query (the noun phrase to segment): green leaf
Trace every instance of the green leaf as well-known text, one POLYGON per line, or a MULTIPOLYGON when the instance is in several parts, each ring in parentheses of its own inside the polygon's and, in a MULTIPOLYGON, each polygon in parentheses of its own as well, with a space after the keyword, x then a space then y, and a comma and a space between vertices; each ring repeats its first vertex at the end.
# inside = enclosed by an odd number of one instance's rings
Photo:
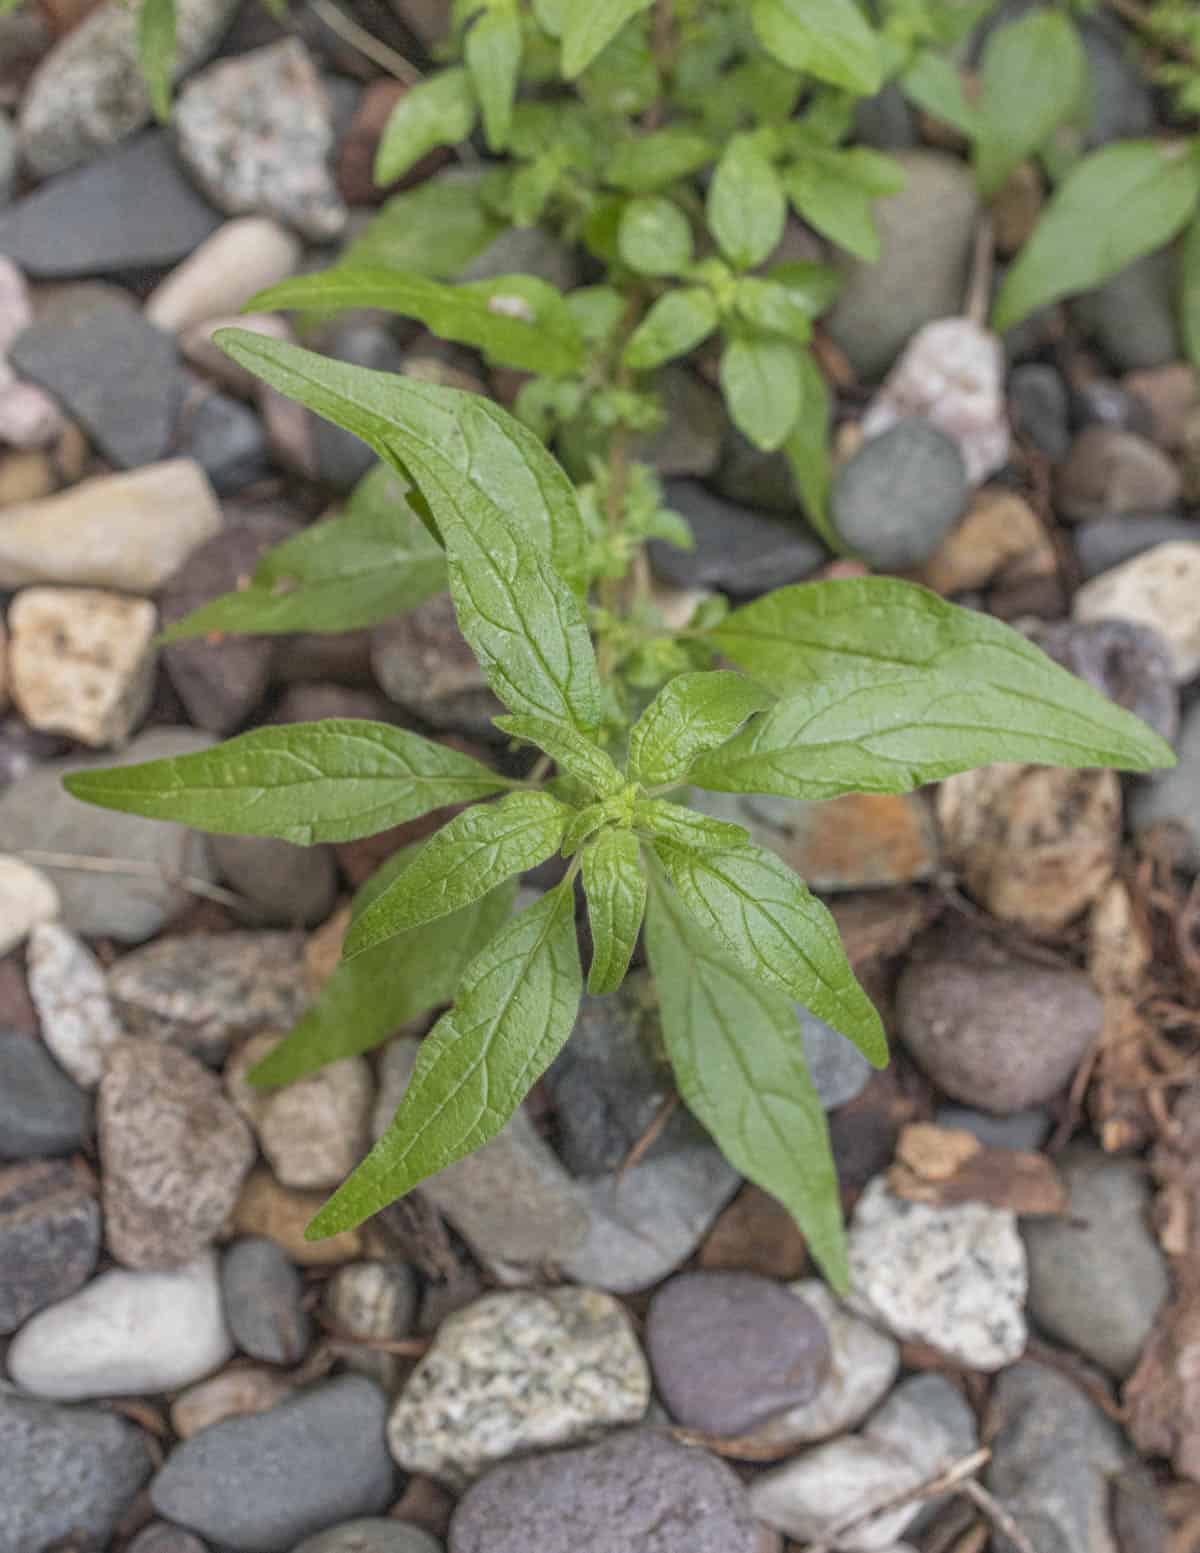
POLYGON ((581 976, 575 928, 573 891, 565 883, 510 920, 466 969, 453 1008, 444 1015, 420 1047, 414 1072, 394 1121, 366 1159, 318 1213, 306 1231, 307 1239, 317 1239, 355 1226, 438 1171, 473 1151, 499 1132, 573 1030, 581 992, 581 976))
POLYGON ((873 214, 873 195, 850 178, 843 155, 814 153, 788 170, 783 178, 787 193, 799 215, 819 232, 864 261, 873 263, 879 259, 880 245, 873 214))
POLYGON ((757 685, 738 674, 727 671, 683 673, 663 687, 632 728, 629 747, 629 777, 647 787, 660 787, 683 782, 697 757, 730 739, 749 716, 770 706, 772 698, 757 685))
POLYGON ((1189 228, 1179 259, 1179 296, 1180 330, 1186 353, 1196 369, 1200 373, 1200 215, 1198 215, 1189 228))
POLYGON ((887 1046, 879 1016, 851 970, 832 916, 781 858, 752 842, 743 832, 736 840, 714 831, 711 839, 684 845, 672 837, 656 835, 653 846, 683 903, 694 919, 758 980, 784 992, 853 1041, 877 1068, 887 1064, 887 1046))
POLYGON ((1200 161, 1189 141, 1131 140, 1103 147, 1077 163, 1054 195, 1003 282, 993 310, 992 325, 999 333, 1010 328, 1043 306, 1098 286, 1137 259, 1167 244, 1191 218, 1200 196, 1200 161))
POLYGON ((171 89, 176 63, 176 15, 175 0, 141 0, 137 25, 137 35, 139 62, 154 113, 159 122, 166 123, 170 118, 171 89))
POLYGON ((1074 21, 1062 12, 1047 9, 1033 12, 994 30, 987 39, 981 62, 983 92, 979 130, 974 149, 975 168, 985 197, 997 193, 1015 168, 1049 139, 1055 129, 1075 112, 1087 88, 1087 61, 1074 21))
MULTIPOLYGON (((371 1050, 386 1041, 407 1022, 452 999, 462 973, 472 958, 493 938, 511 912, 518 884, 510 879, 473 904, 369 950, 352 961, 340 961, 314 1003, 284 1039, 248 1074, 252 1083, 266 1088, 290 1083, 334 1061, 371 1050)), ((414 845, 396 856, 378 873, 397 872, 394 863, 410 866, 421 848, 414 845)), ((366 885, 355 899, 356 912, 369 893, 366 885)))
POLYGON ((778 173, 752 134, 735 135, 728 143, 715 169, 707 195, 707 221, 711 232, 727 261, 740 271, 764 262, 782 239, 788 205, 778 173))
POLYGON ((405 92, 389 118, 377 147, 374 166, 374 178, 377 185, 384 187, 399 179, 430 151, 440 146, 453 146, 467 139, 475 128, 478 102, 466 68, 455 67, 443 70, 405 92))
MULTIPOLYGON (((978 748, 992 750, 967 764, 1001 760, 1116 767, 1143 771, 1175 763, 1169 746, 1137 719, 1058 665, 1016 632, 986 614, 957 607, 922 588, 891 578, 871 577, 802 584, 780 589, 728 614, 707 636, 712 645, 748 674, 781 696, 843 694, 865 709, 879 704, 858 699, 866 676, 878 683, 883 702, 893 695, 890 715, 900 743, 907 717, 904 697, 920 698, 935 684, 953 697, 956 717, 984 719, 982 741, 990 708, 1010 721, 1002 739, 989 733, 978 748)), ((863 729, 886 750, 887 731, 868 722, 863 729)), ((809 768, 815 784, 825 777, 818 759, 809 768)), ((913 737, 941 735, 932 727, 913 737)))
POLYGON ((493 242, 504 226, 484 205, 480 197, 480 178, 453 170, 388 199, 360 234, 353 238, 339 259, 340 266, 362 268, 382 267, 440 278, 457 275, 493 242))
POLYGON ((900 77, 901 88, 909 100, 934 118, 950 126, 969 139, 973 139, 983 131, 982 113, 967 99, 960 70, 941 54, 930 49, 919 53, 900 77))
POLYGON ((522 57, 522 31, 520 17, 514 0, 492 0, 490 6, 469 29, 465 38, 464 57, 482 113, 485 136, 490 150, 501 153, 508 145, 522 57))
POLYGON ((624 779, 607 754, 590 739, 558 723, 531 716, 506 716, 493 719, 496 726, 513 737, 533 744, 552 757, 556 764, 583 782, 601 797, 611 796, 625 787, 624 779))
POLYGON ((731 339, 722 352, 719 371, 721 388, 731 417, 738 429, 761 451, 773 451, 783 446, 796 424, 803 407, 802 352, 790 342, 774 336, 750 336, 731 339))
POLYGON ((505 789, 513 784, 469 756, 410 731, 366 720, 329 718, 316 722, 254 729, 208 750, 138 764, 74 773, 63 779, 73 796, 107 808, 169 820, 212 832, 275 837, 300 845, 349 840, 373 834, 449 804, 469 802, 505 789))
POLYGON ((563 73, 568 80, 575 80, 629 22, 649 8, 654 0, 565 0, 562 19, 563 73))
POLYGON ((845 278, 832 265, 799 260, 788 261, 772 266, 766 277, 769 283, 783 287, 796 307, 802 310, 812 319, 818 318, 833 304, 843 287, 845 278))
POLYGON ((631 831, 609 827, 601 832, 582 854, 582 870, 593 943, 593 953, 587 988, 592 996, 603 996, 616 990, 623 980, 636 946, 646 903, 646 880, 641 866, 640 845, 631 831))
POLYGON ((621 260, 638 273, 651 276, 668 276, 678 274, 687 267, 692 255, 692 234, 687 218, 671 200, 657 196, 641 196, 628 201, 621 213, 618 231, 618 246, 621 260))
POLYGON ((586 364, 582 335, 560 292, 546 282, 532 275, 512 275, 452 286, 415 273, 406 274, 392 269, 370 269, 342 264, 325 272, 295 277, 264 290, 247 306, 256 311, 293 309, 332 312, 347 309, 372 308, 419 320, 441 338, 479 348, 491 363, 557 376, 577 372, 586 364))
POLYGON ((832 482, 832 462, 829 431, 832 407, 828 386, 812 352, 804 351, 799 358, 803 385, 801 413, 783 448, 810 525, 827 546, 836 554, 848 554, 848 548, 835 529, 829 514, 829 500, 832 482))
POLYGON ((543 863, 560 846, 571 811, 544 792, 516 792, 494 804, 475 806, 454 817, 426 843, 416 861, 378 895, 352 926, 344 946, 344 956, 350 960, 377 945, 481 899, 505 879, 543 863))
POLYGON ((270 635, 295 632, 336 633, 373 626, 414 607, 447 588, 445 555, 407 503, 405 485, 388 466, 379 464, 359 482, 342 517, 315 524, 264 554, 247 586, 212 600, 166 628, 161 637, 167 642, 218 632, 270 635))
POLYGON ((656 867, 651 870, 645 939, 658 993, 664 1039, 682 1098, 738 1171, 778 1199, 795 1218, 812 1252, 836 1292, 846 1291, 848 1274, 836 1170, 832 1158, 825 1115, 805 1064, 798 1016, 788 999, 750 975, 692 920, 656 867))
POLYGON ((688 353, 712 333, 718 323, 718 308, 712 294, 703 287, 685 287, 670 291, 655 301, 629 339, 622 358, 625 366, 634 371, 649 370, 688 353))
POLYGON ((878 38, 867 23, 854 0, 751 0, 750 13, 753 28, 764 49, 787 68, 805 72, 859 96, 874 95, 882 85, 882 65, 878 38))
POLYGON ((793 293, 785 286, 754 276, 743 276, 737 283, 735 302, 738 315, 760 332, 779 334, 800 345, 810 340, 812 330, 811 313, 797 301, 793 293))
POLYGON ((714 147, 710 139, 696 131, 681 127, 671 127, 616 144, 605 170, 605 182, 632 195, 653 193, 692 175, 714 159, 714 147))

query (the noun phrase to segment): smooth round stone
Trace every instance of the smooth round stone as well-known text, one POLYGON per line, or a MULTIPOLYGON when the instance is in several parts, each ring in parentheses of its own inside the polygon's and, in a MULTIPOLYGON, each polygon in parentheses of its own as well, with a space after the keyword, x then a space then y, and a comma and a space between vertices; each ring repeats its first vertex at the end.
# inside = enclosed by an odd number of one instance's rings
POLYGON ((219 392, 211 392, 185 414, 182 423, 184 433, 183 450, 202 467, 219 495, 230 495, 271 475, 272 467, 264 423, 256 412, 236 399, 219 392))
POLYGON ((469 737, 494 742, 497 734, 492 719, 503 711, 459 629, 449 593, 441 593, 371 632, 371 669, 380 688, 395 703, 439 731, 458 731, 469 737))
POLYGON ((298 1273, 279 1247, 267 1239, 248 1237, 237 1242, 226 1251, 222 1259, 221 1280, 225 1314, 229 1329, 239 1349, 251 1357, 275 1364, 295 1364, 305 1355, 312 1333, 312 1324, 302 1305, 303 1287, 298 1273))
POLYGON ((307 1538, 295 1549, 293 1553, 441 1553, 441 1545, 432 1535, 418 1527, 392 1519, 362 1518, 307 1538))
POLYGON ((1154 827, 1161 827, 1168 840, 1173 863, 1191 872, 1200 871, 1200 705, 1193 704, 1183 718, 1176 743, 1177 765, 1136 785, 1130 797, 1130 822, 1135 836, 1143 836, 1154 827))
POLYGON ((732 1469, 704 1450, 682 1446, 665 1433, 641 1429, 624 1431, 599 1444, 498 1466, 463 1496, 451 1521, 449 1553, 645 1553, 759 1553, 762 1543, 745 1491, 732 1469))
POLYGON ((91 1130, 92 1112, 88 1096, 58 1067, 41 1041, 10 1031, 0 1030, 0 1159, 20 1159, 32 1156, 64 1154, 82 1146, 91 1130))
POLYGON ((1089 580, 1159 545, 1176 541, 1195 541, 1196 529, 1194 522, 1185 518, 1132 515, 1124 517, 1105 518, 1077 526, 1071 535, 1082 578, 1089 580))
POLYGON ((1016 434, 1031 441, 1037 449, 1056 463, 1065 457, 1070 445, 1069 413, 1070 409, 1067 388, 1060 373, 1050 365, 1031 363, 1014 368, 1008 382, 1009 411, 1016 434))
POLYGON ((1072 521, 1087 521, 1122 515, 1168 512, 1175 507, 1181 496, 1181 474, 1169 455, 1145 437, 1113 425, 1090 424, 1080 432, 1063 464, 1058 468, 1055 489, 1055 506, 1060 515, 1072 521))
POLYGON ((900 571, 921 565, 931 557, 965 510, 970 492, 962 454, 952 440, 927 421, 910 418, 869 440, 835 473, 831 495, 831 517, 840 536, 874 569, 900 571))
POLYGON ((1141 258, 1098 287, 1092 288, 1069 304, 1070 313, 1095 339, 1116 368, 1126 371, 1158 366, 1180 359, 1181 353, 1175 310, 1177 260, 1169 247, 1141 258))
POLYGON ((58 915, 59 907, 57 892, 51 882, 41 871, 14 857, 0 856, 0 958, 21 944, 36 925, 52 920, 58 915))
POLYGON ((1131 621, 1098 620, 1085 623, 1071 622, 1039 623, 1028 635, 1049 656, 1144 721, 1168 741, 1174 740, 1179 724, 1179 695, 1175 684, 1174 663, 1170 647, 1153 627, 1131 621))
POLYGON ((871 1070, 869 1061, 850 1040, 808 1011, 797 1005, 805 1062, 823 1108, 830 1111, 850 1102, 860 1094, 869 1081, 871 1070))
POLYGON ((34 1162, 0 1169, 0 1333, 11 1333, 38 1310, 75 1292, 93 1272, 100 1249, 100 1213, 95 1197, 69 1163, 55 1160, 34 1162))
POLYGON ((337 865, 332 851, 326 846, 302 847, 273 837, 213 836, 209 839, 213 860, 224 881, 248 904, 241 917, 262 924, 313 926, 325 920, 334 906, 338 885, 337 865))
POLYGON ((825 547, 799 518, 795 497, 791 504, 794 521, 787 522, 756 509, 712 494, 696 480, 678 480, 667 483, 664 504, 685 516, 693 533, 694 547, 685 551, 660 541, 652 541, 649 550, 657 576, 678 588, 718 588, 734 597, 748 597, 809 576, 828 559, 825 547))
POLYGON ((189 1531, 165 1522, 153 1522, 142 1530, 129 1546, 128 1553, 208 1553, 204 1543, 189 1531))
POLYGON ((748 1272, 692 1272, 673 1278, 656 1293, 647 1316, 646 1344, 658 1392, 678 1423, 706 1434, 729 1437, 747 1433, 776 1414, 810 1401, 827 1375, 832 1357, 826 1326, 810 1305, 783 1286, 748 1272))

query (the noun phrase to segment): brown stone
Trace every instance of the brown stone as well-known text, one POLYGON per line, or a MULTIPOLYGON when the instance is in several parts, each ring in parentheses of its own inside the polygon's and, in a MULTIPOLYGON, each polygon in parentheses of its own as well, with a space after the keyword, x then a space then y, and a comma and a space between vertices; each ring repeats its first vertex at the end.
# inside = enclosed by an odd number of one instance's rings
POLYGON ((978 589, 995 582, 1009 586, 1035 578, 1054 574, 1057 565, 1055 552, 1047 532, 1027 502, 1020 495, 1000 487, 985 487, 977 493, 966 515, 915 579, 945 596, 978 589))
POLYGON ((978 1201, 1025 1216, 1052 1216, 1065 1212, 1069 1195, 1052 1162, 1043 1154, 986 1146, 966 1131, 923 1123, 907 1126, 898 1139, 897 1160, 888 1173, 888 1186, 895 1196, 940 1207, 978 1201))
POLYGON ((185 1439, 229 1417, 257 1414, 271 1409, 294 1391, 294 1384, 276 1368, 235 1363, 219 1374, 188 1389, 179 1395, 172 1405, 170 1415, 172 1427, 179 1438, 185 1439))
POLYGON ((1186 438, 1189 416, 1200 410, 1200 375, 1191 364, 1180 362, 1129 372, 1122 380, 1122 386, 1149 407, 1152 419, 1151 436, 1159 446, 1169 451, 1180 450, 1186 438))
POLYGON ((291 1260, 302 1266, 327 1266, 357 1259, 362 1255, 363 1243, 360 1229, 350 1230, 328 1238, 311 1242, 304 1239, 304 1229, 326 1200, 327 1193, 292 1190, 281 1185, 266 1167, 254 1170, 246 1182, 234 1211, 233 1226, 238 1233, 264 1236, 279 1245, 291 1260))
POLYGON ((856 970, 900 955, 930 920, 935 908, 927 897, 914 889, 897 888, 887 891, 877 891, 838 897, 829 905, 847 956, 856 970))
POLYGON ((808 1265, 807 1245, 791 1214, 774 1198, 757 1186, 748 1184, 721 1214, 699 1251, 699 1265, 706 1270, 748 1271, 779 1280, 793 1280, 802 1276, 808 1265))
POLYGON ((1003 255, 1012 255, 1024 244, 1037 222, 1045 203, 1045 192, 1041 176, 1033 161, 1019 163, 1002 187, 992 198, 990 208, 997 251, 1003 255))
POLYGON ((1060 515, 1072 521, 1087 521, 1107 516, 1161 513, 1174 507, 1181 497, 1181 476, 1175 464, 1158 446, 1133 432, 1115 426, 1091 424, 1078 435, 1057 475, 1056 504, 1060 515))
POLYGON ((801 806, 787 840, 775 848, 812 888, 830 892, 917 882, 931 876, 940 864, 936 829, 927 804, 919 795, 853 794, 801 806))

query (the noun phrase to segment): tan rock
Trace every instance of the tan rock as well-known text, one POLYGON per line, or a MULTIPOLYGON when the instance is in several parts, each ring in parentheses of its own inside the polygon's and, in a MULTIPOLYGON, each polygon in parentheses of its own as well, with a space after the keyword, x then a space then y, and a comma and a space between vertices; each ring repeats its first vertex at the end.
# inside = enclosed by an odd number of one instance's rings
POLYGON ((996 581, 1010 584, 1053 574, 1056 569, 1056 557, 1049 535, 1029 504, 1016 493, 997 486, 983 488, 976 495, 966 515, 916 577, 917 581, 944 595, 977 589, 996 581))
POLYGON ((1012 255, 1024 244, 1037 222, 1045 202, 1044 186, 1041 175, 1033 162, 1027 161, 1018 165, 1001 188, 993 197, 990 205, 996 248, 1001 255, 1012 255))
POLYGON ((20 944, 37 925, 55 920, 60 908, 58 893, 50 879, 40 870, 18 858, 0 855, 0 956, 4 956, 20 944))
POLYGON ((1200 410, 1200 375, 1189 363, 1179 362, 1127 373, 1122 382, 1123 386, 1149 407, 1153 418, 1152 437, 1158 445, 1169 450, 1176 450, 1182 447, 1186 438, 1189 416, 1200 410))
POLYGON ((145 317, 162 329, 174 333, 223 315, 234 314, 259 291, 287 278, 296 270, 303 249, 298 239, 278 223, 264 217, 249 216, 229 221, 221 227, 162 281, 145 303, 145 317))
POLYGON ((93 748, 121 744, 130 737, 147 710, 153 691, 157 611, 148 600, 130 599, 95 589, 36 587, 22 591, 9 609, 11 686, 13 699, 27 722, 40 731, 65 734, 93 748))
POLYGON ((215 342, 213 336, 222 328, 236 327, 273 339, 294 343, 292 331, 286 320, 278 315, 262 313, 240 314, 233 312, 226 314, 210 314, 203 320, 181 329, 179 344, 182 354, 193 366, 231 392, 247 398, 253 394, 259 381, 249 370, 233 360, 215 342))
POLYGON ((264 1236, 279 1245, 291 1260, 302 1266, 335 1265, 362 1257, 363 1235, 357 1228, 326 1239, 309 1242, 304 1239, 304 1229, 326 1200, 326 1193, 294 1191, 281 1185, 268 1168, 258 1168, 246 1181, 234 1212, 233 1227, 238 1233, 264 1236))
MULTIPOLYGON (((940 854, 936 830, 928 804, 920 795, 850 794, 823 802, 792 803, 783 836, 761 831, 756 838, 780 854, 813 888, 832 892, 910 883, 929 878, 939 866, 940 854)), ((757 799, 751 807, 752 814, 759 806, 757 799)))
POLYGON ((1075 595, 1073 617, 1084 622, 1115 617, 1148 625, 1159 631, 1171 648, 1177 682, 1186 683, 1200 671, 1200 609, 1196 608, 1200 591, 1200 542, 1172 541, 1154 547, 1090 580, 1075 595))
POLYGON ((303 953, 305 980, 309 998, 315 1000, 340 961, 343 944, 351 921, 351 906, 348 902, 337 908, 327 920, 308 937, 303 953))
POLYGON ((55 484, 53 471, 48 456, 40 450, 14 451, 0 457, 0 508, 39 500, 51 494, 55 484))
POLYGON ((217 1375, 182 1392, 171 1406, 170 1421, 178 1438, 185 1439, 227 1418, 255 1414, 267 1411, 292 1394, 296 1387, 275 1368, 236 1363, 217 1375))
POLYGON ((1115 426, 1091 424, 1078 435, 1058 473, 1056 485, 1056 506, 1062 517, 1074 521, 1087 521, 1107 516, 1164 512, 1177 504, 1181 494, 1181 478, 1177 466, 1158 446, 1133 432, 1115 426))
POLYGON ((918 1122, 903 1129, 897 1147, 897 1160, 886 1176, 891 1193, 908 1201, 944 1206, 975 1202, 1005 1209, 1025 1217, 1046 1217, 1065 1213, 1069 1199, 1067 1189, 1050 1159, 1041 1153, 985 1146, 967 1131, 918 1122))

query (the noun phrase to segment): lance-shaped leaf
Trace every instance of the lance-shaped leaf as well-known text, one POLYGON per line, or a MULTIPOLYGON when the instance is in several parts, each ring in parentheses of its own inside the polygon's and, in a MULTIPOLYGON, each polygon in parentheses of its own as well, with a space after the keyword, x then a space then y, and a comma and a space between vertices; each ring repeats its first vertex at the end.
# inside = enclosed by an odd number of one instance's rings
POLYGON ((569 81, 579 76, 605 47, 611 42, 628 22, 649 8, 654 0, 565 0, 561 13, 563 52, 562 61, 563 72, 569 81))
POLYGON ((1076 112, 1087 90, 1088 72, 1087 58, 1074 21, 1062 12, 1047 9, 1032 12, 996 28, 989 36, 983 50, 981 72, 983 89, 979 133, 974 149, 976 171, 984 195, 995 195, 1019 163, 1043 146, 1055 129, 1076 112))
POLYGON ((492 5, 468 30, 464 46, 464 57, 480 106, 488 148, 494 152, 504 151, 508 143, 523 51, 521 18, 514 0, 492 5))
POLYGON ((629 736, 629 777, 647 787, 659 787, 685 780, 695 758, 731 738, 749 716, 768 707, 773 699, 762 688, 739 674, 726 671, 685 673, 668 682, 642 714, 629 736))
POLYGON ((451 277, 461 272, 494 241, 504 227, 483 204, 480 194, 481 176, 454 168, 407 191, 392 195, 343 250, 338 263, 365 267, 380 266, 442 278, 451 277))
POLYGON ((497 1134, 571 1034, 582 990, 571 888, 564 883, 510 921, 466 969, 454 1004, 421 1045, 412 1078, 393 1123, 358 1169, 321 1210, 305 1232, 313 1240, 357 1225, 430 1175, 470 1153, 497 1134))
MULTIPOLYGON (((927 590, 890 578, 858 578, 799 585, 781 589, 729 614, 710 632, 711 643, 747 673, 783 697, 837 678, 909 681, 918 669, 984 703, 984 697, 1011 698, 1013 734, 1007 754, 983 756, 985 760, 1026 760, 1147 770, 1175 763, 1169 747, 1137 719, 1058 665, 1016 632, 990 616, 951 605, 927 590), (1041 754, 1032 753, 1034 739, 1041 754)), ((899 698, 894 704, 897 720, 903 718, 899 698)))
POLYGON ((711 845, 684 845, 664 835, 655 836, 654 849, 685 906, 698 923, 753 975, 781 990, 853 1041, 876 1067, 887 1063, 887 1046, 879 1016, 852 972, 832 916, 784 861, 747 839, 732 841, 715 832, 711 845))
POLYGON ((190 825, 208 831, 279 838, 300 845, 352 840, 415 818, 446 805, 474 801, 514 785, 468 755, 404 729, 359 719, 327 719, 316 722, 255 729, 208 750, 143 763, 74 773, 64 778, 64 786, 76 797, 104 807, 190 825))
POLYGON ((270 635, 295 632, 340 632, 372 626, 413 608, 447 587, 445 554, 406 501, 406 484, 382 463, 360 480, 342 517, 315 524, 265 553, 247 586, 211 600, 164 630, 163 639, 168 642, 216 631, 270 635))
POLYGON ((718 322, 718 308, 712 293, 701 287, 686 287, 670 291, 655 301, 630 338, 623 354, 624 365, 635 371, 650 370, 689 352, 712 333, 718 322))
POLYGON ((783 449, 810 525, 826 545, 836 554, 848 554, 848 548, 834 527, 829 515, 829 500, 832 482, 832 458, 830 444, 831 401, 828 386, 812 352, 803 351, 799 358, 803 390, 801 412, 783 449))
POLYGON ((353 308, 377 309, 420 321, 440 338, 479 348, 492 363, 547 375, 563 375, 581 370, 585 360, 584 340, 571 312, 558 289, 535 276, 513 275, 454 285, 412 272, 345 264, 321 273, 293 277, 261 292, 247 305, 256 310, 307 310, 330 312, 353 308))
POLYGON ((633 954, 642 921, 646 898, 646 879, 641 865, 639 841, 630 830, 610 828, 603 830, 582 854, 582 871, 593 943, 593 955, 588 978, 588 990, 594 997, 611 993, 621 985, 633 954))
POLYGON ((415 862, 382 890, 351 926, 343 953, 348 960, 383 942, 480 900, 505 879, 544 862, 560 845, 571 811, 546 793, 518 791, 495 804, 473 807, 456 816, 427 842, 415 862))
POLYGON ((788 69, 803 71, 858 95, 867 97, 878 90, 883 76, 879 42, 854 0, 751 0, 750 15, 753 27, 764 49, 788 69))
MULTIPOLYGON (((460 978, 470 960, 491 940, 510 914, 517 885, 510 879, 468 906, 337 965, 315 1001, 281 1043, 250 1071, 250 1081, 264 1088, 290 1083, 332 1062, 376 1048, 410 1020, 452 1000, 460 978)), ((354 914, 356 918, 385 886, 419 856, 420 847, 409 847, 389 860, 355 896, 354 914)))
POLYGON ((534 745, 550 756, 556 764, 586 784, 598 795, 605 798, 619 792, 624 785, 623 777, 604 750, 585 736, 556 722, 529 716, 507 716, 493 719, 497 727, 516 738, 534 745))
POLYGON ((837 1181, 823 1109, 805 1065, 798 1016, 789 1000, 751 975, 690 917, 658 868, 651 868, 645 939, 658 993, 664 1039, 683 1102, 708 1130, 737 1170, 777 1198, 792 1214, 831 1285, 841 1293, 847 1286, 846 1252, 837 1181))
POLYGON ((373 179, 382 188, 400 178, 431 150, 443 145, 454 145, 468 138, 474 128, 478 112, 476 96, 466 68, 457 67, 443 70, 408 90, 398 101, 385 126, 376 151, 373 179))

